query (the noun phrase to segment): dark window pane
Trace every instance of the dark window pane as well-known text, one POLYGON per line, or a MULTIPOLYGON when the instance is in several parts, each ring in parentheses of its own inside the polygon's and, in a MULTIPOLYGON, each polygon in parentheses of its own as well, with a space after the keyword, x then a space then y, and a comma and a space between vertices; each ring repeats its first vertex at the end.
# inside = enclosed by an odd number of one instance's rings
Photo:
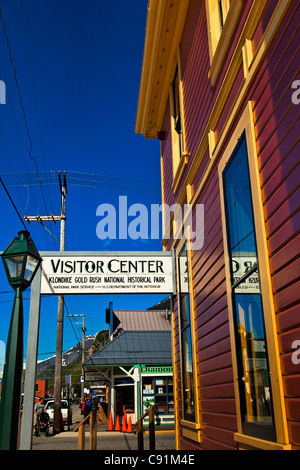
POLYGON ((192 356, 191 339, 190 328, 188 328, 183 331, 182 336, 182 344, 183 366, 183 370, 184 372, 183 377, 184 399, 184 418, 190 421, 195 421, 194 396, 194 384, 193 371, 192 356))
POLYGON ((245 294, 238 294, 234 296, 235 301, 237 340, 239 355, 240 381, 240 385, 242 389, 242 418, 243 422, 272 425, 271 397, 267 357, 265 336, 262 312, 261 296, 256 294, 251 295, 245 294))
POLYGON ((184 417, 186 420, 194 422, 195 418, 194 389, 195 384, 193 371, 192 350, 191 334, 190 315, 190 306, 188 290, 188 277, 187 254, 184 246, 179 255, 178 270, 180 293, 179 292, 180 310, 181 340, 182 356, 182 367, 183 389, 184 417))
POLYGON ((265 439, 274 440, 275 435, 274 431, 267 351, 264 323, 264 315, 261 294, 254 219, 248 159, 245 135, 243 133, 223 173, 228 249, 231 271, 231 283, 237 352, 237 359, 239 378, 241 414, 244 433, 258 437, 264 435, 265 439))

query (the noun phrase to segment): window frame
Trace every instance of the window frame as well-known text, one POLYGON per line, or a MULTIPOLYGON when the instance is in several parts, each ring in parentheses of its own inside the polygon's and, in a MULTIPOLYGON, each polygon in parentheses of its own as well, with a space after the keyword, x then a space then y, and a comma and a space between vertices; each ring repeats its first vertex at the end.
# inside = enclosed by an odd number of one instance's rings
POLYGON ((211 65, 208 76, 211 80, 213 86, 215 86, 217 78, 221 70, 222 65, 224 61, 226 53, 230 45, 232 36, 234 32, 243 4, 242 0, 206 0, 206 13, 207 19, 208 39, 210 62, 211 65), (220 4, 222 5, 223 13, 223 17, 227 16, 221 25, 220 4))
POLYGON ((184 170, 188 162, 188 153, 186 147, 186 142, 183 98, 182 79, 180 55, 179 49, 177 52, 177 58, 169 89, 170 120, 171 130, 172 151, 173 173, 173 180, 172 187, 175 193, 177 190, 183 174, 184 170), (177 76, 178 83, 176 88, 177 96, 175 94, 175 86, 176 74, 177 76), (180 120, 179 126, 180 128, 180 134, 176 129, 178 126, 178 116, 180 120), (176 107, 175 102, 178 107, 176 114, 176 107))
MULTIPOLYGON (((191 279, 192 279, 191 256, 190 243, 184 236, 176 248, 176 261, 177 283, 178 318, 178 326, 180 350, 179 354, 181 381, 181 389, 182 405, 181 416, 178 416, 183 436, 200 443, 200 421, 199 402, 198 379, 198 374, 196 366, 197 362, 196 359, 195 336, 195 326, 194 328, 195 321, 193 299, 193 291, 191 279), (184 414, 184 392, 183 388, 184 384, 183 375, 182 334, 183 329, 182 326, 181 309, 180 296, 179 261, 180 254, 186 244, 188 275, 189 314, 189 318, 191 338, 191 352, 193 368, 194 394, 194 410, 195 416, 194 421, 187 420, 184 414)), ((176 398, 179 398, 176 391, 176 398)))
POLYGON ((266 449, 275 447, 288 448, 289 444, 283 387, 276 324, 274 303, 272 289, 265 223, 258 166, 254 121, 251 100, 246 105, 239 122, 235 128, 220 160, 218 167, 222 219, 224 254, 227 296, 230 332, 231 347, 235 390, 238 431, 235 435, 235 440, 243 445, 248 445, 258 448, 266 449), (239 139, 243 132, 245 132, 253 207, 255 230, 257 245, 257 256, 260 269, 261 292, 264 315, 266 338, 268 349, 269 368, 273 402, 274 419, 277 443, 243 434, 240 407, 240 397, 238 379, 237 354, 235 340, 234 319, 231 292, 231 276, 227 240, 223 179, 223 171, 229 161, 239 139))
MULTIPOLYGON (((240 397, 242 425, 244 434, 257 438, 262 437, 276 443, 276 433, 274 417, 272 389, 270 381, 269 358, 264 321, 264 314, 260 284, 260 267, 257 261, 257 245, 253 206, 251 184, 245 131, 240 137, 231 155, 222 172, 227 239, 231 245, 234 237, 234 245, 231 249, 228 245, 227 250, 230 261, 231 273, 231 291, 233 319, 235 324, 235 339, 237 355, 238 377, 240 397), (230 188, 230 175, 228 180, 228 172, 237 161, 244 158, 247 168, 244 169, 242 186, 247 180, 248 185, 239 196, 250 198, 248 216, 244 222, 247 226, 247 236, 235 233, 234 228, 230 222, 228 211, 232 206, 228 207, 233 201, 228 199, 228 188, 230 188), (235 268, 240 256, 247 256, 247 265, 246 272, 241 276, 234 276, 233 263, 235 268), (260 400, 262 385, 259 384, 261 380, 266 383, 264 387, 268 389, 270 399, 269 404, 265 405, 264 397, 260 400), (270 423, 264 423, 262 418, 259 422, 260 413, 264 416, 264 411, 268 412, 270 423), (243 245, 251 248, 251 252, 242 250, 243 245), (255 369, 254 364, 260 364, 260 370, 255 369), (249 284, 248 279, 257 282, 254 284, 249 284), (263 366, 264 379, 260 373, 263 366), (240 246, 239 251, 235 251, 236 246, 240 246), (249 414, 249 420, 245 417, 249 414), (256 335, 254 333, 257 328, 256 335)), ((243 224, 241 219, 237 232, 241 232, 243 224)))

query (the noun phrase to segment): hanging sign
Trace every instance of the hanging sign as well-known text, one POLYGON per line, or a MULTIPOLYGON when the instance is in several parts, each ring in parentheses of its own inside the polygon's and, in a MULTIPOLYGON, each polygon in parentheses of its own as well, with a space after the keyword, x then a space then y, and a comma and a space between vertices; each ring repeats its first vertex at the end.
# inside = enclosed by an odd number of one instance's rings
POLYGON ((152 254, 148 255, 142 254, 102 254, 91 256, 83 255, 69 256, 66 251, 63 255, 49 256, 43 256, 41 288, 41 294, 81 294, 118 293, 173 293, 173 261, 171 256, 152 254))
POLYGON ((84 377, 83 381, 86 382, 94 382, 107 381, 107 378, 99 371, 93 371, 85 370, 84 373, 84 377))

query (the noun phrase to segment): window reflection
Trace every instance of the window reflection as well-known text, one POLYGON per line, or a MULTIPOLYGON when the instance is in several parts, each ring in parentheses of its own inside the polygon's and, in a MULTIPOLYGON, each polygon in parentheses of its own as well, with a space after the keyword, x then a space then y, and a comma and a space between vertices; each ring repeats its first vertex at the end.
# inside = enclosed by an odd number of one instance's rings
POLYGON ((261 293, 252 199, 245 134, 243 134, 233 154, 225 168, 223 175, 228 246, 231 274, 231 288, 234 314, 238 367, 242 424, 244 433, 258 437, 264 436, 264 438, 271 440, 275 439, 273 420, 267 351, 264 323, 264 316, 261 293))
POLYGON ((272 425, 270 388, 265 337, 261 301, 261 296, 256 294, 237 294, 235 296, 237 341, 240 358, 240 366, 242 394, 243 397, 242 418, 244 422, 272 425))
POLYGON ((184 407, 184 417, 186 420, 194 422, 195 420, 194 387, 193 363, 192 358, 191 326, 190 323, 190 308, 188 288, 188 277, 187 256, 185 246, 179 255, 178 271, 180 292, 179 296, 180 304, 181 338, 182 358, 183 397, 184 407))

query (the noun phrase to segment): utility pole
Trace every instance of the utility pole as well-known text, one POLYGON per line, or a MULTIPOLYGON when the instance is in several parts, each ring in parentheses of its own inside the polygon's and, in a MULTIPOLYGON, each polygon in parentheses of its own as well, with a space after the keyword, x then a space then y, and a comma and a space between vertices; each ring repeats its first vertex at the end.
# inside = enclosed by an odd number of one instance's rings
MULTIPOLYGON (((82 376, 84 375, 84 371, 83 364, 85 360, 85 334, 86 330, 85 325, 85 315, 83 314, 79 314, 75 315, 66 315, 66 317, 82 317, 83 319, 83 326, 81 327, 82 331, 82 376)), ((81 382, 81 400, 84 401, 84 382, 81 382)))
MULTIPOLYGON (((61 424, 60 420, 61 414, 61 401, 62 371, 62 353, 63 331, 64 301, 64 296, 60 295, 58 298, 57 331, 56 348, 55 376, 54 383, 54 412, 53 433, 59 433, 61 429, 61 424)), ((55 216, 51 213, 50 216, 30 216, 24 215, 24 219, 29 223, 33 221, 37 221, 43 224, 43 221, 61 221, 60 234, 60 251, 65 251, 65 223, 66 219, 65 210, 65 203, 67 191, 66 172, 64 172, 63 179, 63 183, 62 181, 60 172, 58 172, 58 176, 61 196, 61 216, 55 216)))
MULTIPOLYGON (((64 300, 64 296, 59 294, 58 299, 57 330, 56 347, 55 375, 54 386, 54 409, 53 432, 55 434, 60 433, 61 429, 61 399, 62 377, 62 357, 63 335, 64 300)), ((64 171, 64 180, 62 185, 60 172, 58 173, 61 196, 61 216, 60 239, 60 250, 61 252, 65 251, 65 223, 66 219, 65 210, 65 203, 67 191, 66 176, 64 171)))

